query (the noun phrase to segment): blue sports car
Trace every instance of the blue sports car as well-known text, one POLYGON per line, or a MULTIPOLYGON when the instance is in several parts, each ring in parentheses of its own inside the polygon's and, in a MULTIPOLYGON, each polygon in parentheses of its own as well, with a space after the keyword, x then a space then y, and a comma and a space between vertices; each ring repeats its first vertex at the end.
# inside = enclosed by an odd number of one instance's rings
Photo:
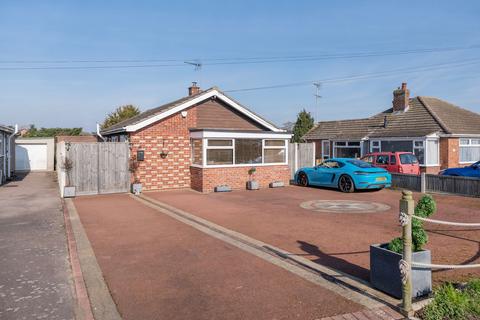
POLYGON ((391 175, 385 169, 374 167, 370 164, 361 160, 346 158, 332 158, 325 161, 319 165, 314 167, 305 167, 298 170, 295 175, 295 182, 302 186, 320 186, 337 188, 343 192, 354 192, 355 189, 380 189, 391 186, 391 175))
POLYGON ((440 172, 440 175, 451 176, 460 176, 476 178, 480 178, 480 161, 478 161, 478 162, 462 168, 452 168, 446 169, 440 172))

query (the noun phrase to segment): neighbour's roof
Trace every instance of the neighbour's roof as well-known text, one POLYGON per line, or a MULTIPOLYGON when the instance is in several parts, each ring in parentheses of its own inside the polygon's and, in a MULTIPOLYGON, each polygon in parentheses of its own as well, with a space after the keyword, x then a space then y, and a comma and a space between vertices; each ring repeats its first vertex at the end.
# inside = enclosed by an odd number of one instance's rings
POLYGON ((329 121, 323 121, 316 124, 303 138, 307 140, 318 139, 327 139, 331 140, 340 139, 353 139, 393 137, 420 137, 435 133, 452 134, 480 134, 480 114, 469 111, 453 105, 437 98, 418 96, 409 100, 409 107, 407 111, 403 112, 393 112, 392 108, 386 110, 369 118, 349 120, 329 121))
POLYGON ((243 109, 250 113, 262 121, 263 121, 272 127, 278 130, 283 131, 278 128, 274 124, 255 113, 239 103, 238 102, 221 91, 217 87, 213 87, 193 95, 184 97, 179 99, 149 110, 143 112, 138 115, 118 123, 102 130, 101 133, 104 134, 108 134, 121 131, 127 131, 124 129, 128 126, 136 125, 146 120, 166 112, 187 103, 204 95, 206 96, 205 100, 209 98, 209 93, 213 92, 217 92, 219 96, 225 97, 232 101, 243 109))

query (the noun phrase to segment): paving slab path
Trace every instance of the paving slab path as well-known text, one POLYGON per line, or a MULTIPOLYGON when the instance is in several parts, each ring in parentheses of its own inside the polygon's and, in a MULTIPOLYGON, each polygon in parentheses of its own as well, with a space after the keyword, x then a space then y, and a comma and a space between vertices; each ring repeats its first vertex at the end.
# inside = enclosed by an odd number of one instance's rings
POLYGON ((126 195, 104 195, 75 198, 74 204, 87 234, 113 298, 123 319, 316 319, 361 311, 363 307, 328 290, 312 283, 230 244, 208 235, 155 210, 126 195))
POLYGON ((74 319, 74 313, 71 278, 71 271, 68 256, 61 199, 58 194, 58 186, 53 173, 30 173, 21 180, 8 183, 0 187, 0 319, 74 319))

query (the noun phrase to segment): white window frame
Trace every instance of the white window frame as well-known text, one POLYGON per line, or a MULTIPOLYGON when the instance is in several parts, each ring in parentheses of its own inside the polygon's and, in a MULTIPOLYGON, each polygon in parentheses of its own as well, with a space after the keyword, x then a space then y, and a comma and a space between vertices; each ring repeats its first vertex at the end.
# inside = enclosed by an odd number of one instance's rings
MULTIPOLYGON (((202 152, 203 150, 202 164, 195 164, 191 163, 191 167, 208 168, 238 167, 272 166, 277 165, 288 165, 288 152, 289 146, 288 139, 279 138, 272 137, 264 138, 248 137, 230 138, 210 137, 208 138, 202 138, 202 152), (262 141, 262 163, 240 164, 235 164, 236 157, 235 150, 235 143, 236 139, 257 139, 262 141), (207 149, 233 149, 233 163, 231 164, 212 165, 207 163, 207 149), (285 149, 285 162, 265 163, 265 149, 285 149), (232 141, 232 146, 208 146, 208 140, 221 140, 232 141), (284 146, 265 146, 265 140, 275 140, 284 141, 284 146)), ((199 139, 197 138, 191 138, 194 139, 199 139)))
POLYGON ((331 157, 330 154, 331 144, 330 140, 322 140, 321 143, 322 157, 322 161, 327 159, 331 157), (325 151, 326 149, 327 151, 327 152, 325 151))
MULTIPOLYGON (((474 144, 473 145, 472 140, 480 140, 480 138, 479 138, 461 137, 463 138, 459 138, 459 149, 462 148, 468 148, 473 147, 471 148, 476 148, 480 147, 480 144, 474 144), (462 144, 462 140, 466 140, 468 141, 467 144, 462 144)), ((460 149, 458 154, 459 160, 459 164, 471 164, 476 162, 479 160, 473 161, 460 161, 460 149)))
POLYGON ((377 152, 381 152, 381 140, 371 140, 370 143, 370 152, 372 153, 377 152), (374 149, 377 150, 379 151, 374 151, 374 149), (378 145, 373 145, 376 144, 378 145))
POLYGON ((202 161, 203 165, 210 167, 219 166, 231 166, 235 164, 235 139, 215 138, 211 138, 209 139, 203 139, 202 144, 202 148, 206 149, 205 150, 205 157, 202 161), (210 165, 208 164, 208 160, 206 157, 208 152, 206 151, 211 150, 216 150, 214 149, 228 150, 232 150, 232 164, 218 165, 210 165), (209 146, 209 143, 208 145, 209 140, 213 140, 230 141, 232 142, 231 146, 209 146))
POLYGON ((334 141, 333 146, 333 153, 334 157, 337 157, 337 148, 358 148, 360 151, 359 157, 362 157, 362 144, 361 140, 340 140, 338 141, 334 141), (345 145, 337 145, 338 142, 345 142, 345 145), (354 143, 360 143, 357 145, 349 145, 353 142, 354 143))
POLYGON ((425 162, 425 166, 440 166, 440 143, 439 139, 435 139, 427 138, 424 142, 424 152, 425 162), (437 143, 437 151, 436 149, 437 155, 437 163, 428 163, 429 157, 430 157, 427 146, 428 142, 429 141, 436 141, 437 143))
POLYGON ((424 164, 419 163, 420 167, 433 167, 440 166, 440 142, 438 138, 434 137, 421 137, 423 138, 415 137, 398 137, 394 138, 382 138, 378 139, 370 140, 370 152, 377 152, 372 150, 378 148, 373 146, 373 142, 379 142, 378 152, 382 152, 381 143, 383 141, 412 141, 412 153, 414 153, 416 149, 424 149, 424 164), (426 140, 434 140, 438 141, 437 158, 439 163, 435 164, 427 164, 428 151, 426 149, 426 140), (415 146, 415 142, 422 142, 422 146, 420 147, 415 146))

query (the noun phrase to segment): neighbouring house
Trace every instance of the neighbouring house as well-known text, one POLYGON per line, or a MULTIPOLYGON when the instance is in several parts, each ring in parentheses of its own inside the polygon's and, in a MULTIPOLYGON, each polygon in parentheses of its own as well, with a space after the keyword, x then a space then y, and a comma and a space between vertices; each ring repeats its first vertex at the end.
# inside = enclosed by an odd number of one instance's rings
POLYGON ((244 189, 249 178, 248 172, 252 167, 256 167, 255 178, 264 188, 271 182, 280 181, 288 185, 290 177, 287 153, 290 134, 245 107, 215 87, 203 91, 194 83, 188 90, 188 96, 142 113, 134 117, 102 130, 101 135, 108 141, 128 141, 131 147, 131 153, 136 159, 138 167, 133 175, 142 183, 144 190, 153 190, 189 188, 202 192, 212 192, 216 186, 227 185, 234 189, 244 189))
POLYGON ((331 157, 359 157, 369 152, 392 151, 406 151, 415 153, 420 162, 423 173, 437 173, 442 169, 466 165, 480 160, 480 114, 464 109, 435 97, 418 96, 411 98, 407 84, 403 83, 401 87, 393 91, 392 107, 369 118, 318 122, 303 138, 307 141, 316 143, 316 157, 317 161, 331 157))
POLYGON ((14 169, 14 145, 12 144, 13 138, 16 132, 14 128, 9 126, 0 125, 0 185, 4 183, 11 175, 14 169))

